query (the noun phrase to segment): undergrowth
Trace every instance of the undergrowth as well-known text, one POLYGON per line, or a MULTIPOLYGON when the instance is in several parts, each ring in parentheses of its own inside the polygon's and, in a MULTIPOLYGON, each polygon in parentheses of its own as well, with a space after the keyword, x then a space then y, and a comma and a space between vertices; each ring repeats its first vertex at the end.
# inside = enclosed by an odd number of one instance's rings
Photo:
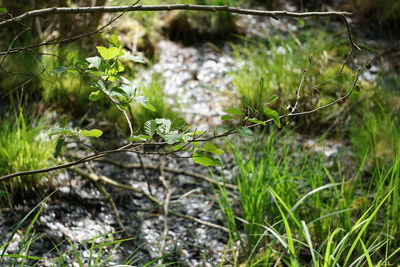
MULTIPOLYGON (((15 172, 42 168, 50 166, 55 163, 53 155, 55 142, 48 137, 48 129, 49 125, 47 120, 33 115, 25 117, 23 110, 12 112, 8 112, 0 116, 0 175, 4 175, 15 172)), ((31 192, 43 184, 44 175, 30 175, 23 177, 18 177, 9 181, 0 183, 0 190, 8 193, 4 196, 16 196, 20 193, 31 192)), ((11 200, 7 197, 2 202, 8 202, 11 200)))
POLYGON ((241 253, 232 253, 228 260, 235 266, 242 264, 249 266, 269 266, 282 264, 286 266, 381 266, 399 263, 400 258, 398 254, 400 245, 396 237, 400 233, 399 224, 400 209, 398 205, 398 189, 400 178, 400 153, 389 169, 377 167, 368 180, 361 170, 363 166, 349 172, 342 169, 340 161, 335 164, 335 168, 326 168, 323 155, 304 151, 300 148, 290 147, 283 140, 289 138, 272 133, 266 138, 261 138, 248 147, 244 145, 232 144, 237 172, 235 180, 238 186, 239 211, 224 187, 219 188, 218 196, 221 209, 226 219, 226 223, 230 231, 231 245, 226 248, 230 251, 237 250, 241 253), (234 246, 236 240, 240 240, 239 247, 234 246), (239 235, 243 230, 246 236, 239 235))

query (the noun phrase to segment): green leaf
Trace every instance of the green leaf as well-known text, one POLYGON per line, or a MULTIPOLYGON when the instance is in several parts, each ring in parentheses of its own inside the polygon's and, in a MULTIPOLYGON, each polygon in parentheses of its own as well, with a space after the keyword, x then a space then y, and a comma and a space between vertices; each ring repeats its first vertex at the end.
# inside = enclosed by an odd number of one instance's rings
POLYGON ((172 130, 180 130, 186 125, 186 121, 182 118, 178 118, 174 120, 171 127, 172 130))
POLYGON ((243 113, 240 109, 236 108, 229 108, 223 111, 229 114, 236 115, 234 116, 239 116, 243 115, 243 113))
POLYGON ((146 134, 150 136, 153 136, 154 135, 157 128, 157 124, 156 124, 155 120, 151 120, 147 121, 144 125, 144 129, 146 134))
POLYGON ((98 80, 91 86, 98 89, 104 93, 104 94, 109 95, 109 93, 104 83, 102 82, 104 81, 98 80))
POLYGON ((280 128, 281 127, 281 123, 280 121, 279 114, 274 110, 266 107, 262 109, 263 113, 268 117, 272 119, 276 125, 280 128))
POLYGON ((90 130, 82 130, 81 134, 84 136, 89 137, 93 137, 97 138, 101 136, 102 136, 103 132, 101 130, 97 129, 94 129, 90 130))
MULTIPOLYGON (((138 103, 144 106, 145 107, 148 103, 148 97, 146 96, 137 96, 133 98, 135 99, 134 100, 138 103)), ((151 105, 150 103, 149 105, 151 105)))
POLYGON ((139 56, 134 56, 128 52, 124 54, 121 58, 123 58, 134 62, 137 63, 145 64, 145 62, 143 58, 139 56))
POLYGON ((170 132, 171 128, 171 121, 168 119, 160 118, 156 118, 158 119, 155 119, 156 124, 158 124, 159 125, 157 129, 161 131, 164 134, 166 134, 170 132))
POLYGON ((261 78, 258 84, 258 88, 257 89, 258 93, 258 97, 261 99, 262 99, 264 91, 264 78, 261 78))
POLYGON ((253 137, 253 133, 249 128, 245 127, 242 126, 242 127, 237 128, 237 133, 242 136, 245 137, 249 138, 253 137))
POLYGON ((137 135, 139 136, 134 136, 130 138, 127 139, 130 141, 147 141, 151 139, 152 137, 153 136, 145 135, 137 135))
POLYGON ((86 59, 87 62, 91 64, 87 67, 90 68, 94 67, 98 69, 99 69, 101 64, 102 59, 100 57, 96 56, 95 57, 91 57, 87 58, 86 59))
POLYGON ((255 118, 249 118, 248 121, 255 123, 260 124, 265 126, 267 124, 263 121, 259 120, 255 118))
POLYGON ((197 142, 192 142, 192 145, 196 146, 194 147, 199 147, 200 146, 200 142, 195 141, 197 142))
POLYGON ((54 74, 58 75, 63 73, 69 70, 71 70, 71 68, 70 67, 60 66, 56 68, 51 72, 51 75, 56 75, 54 74))
POLYGON ((222 115, 221 118, 221 120, 230 120, 235 119, 235 117, 228 115, 222 115))
POLYGON ((207 155, 196 152, 192 156, 193 161, 198 164, 208 167, 209 166, 214 166, 221 165, 221 163, 217 160, 207 155))
POLYGON ((159 135, 165 140, 166 143, 171 145, 175 143, 179 142, 179 141, 182 137, 184 135, 177 133, 170 133, 163 135, 164 134, 159 135))
POLYGON ((187 151, 189 148, 185 146, 179 144, 177 145, 176 145, 172 147, 174 151, 178 151, 179 150, 183 151, 187 151))
POLYGON ((268 101, 270 103, 272 103, 276 101, 279 97, 276 95, 272 95, 268 101))
POLYGON ((154 106, 149 103, 148 103, 144 105, 142 104, 144 108, 145 108, 153 112, 156 112, 157 110, 154 106))
POLYGON ((120 48, 123 46, 121 42, 119 41, 118 36, 116 33, 113 33, 107 40, 114 46, 120 48))
POLYGON ((102 92, 100 90, 96 90, 98 91, 92 92, 91 93, 89 96, 89 100, 94 102, 95 101, 99 101, 97 100, 101 99, 102 95, 102 92))
POLYGON ((65 139, 63 138, 59 138, 57 141, 55 150, 53 155, 56 159, 61 153, 62 147, 64 143, 65 139))
POLYGON ((7 8, 1 7, 0 8, 0 13, 8 13, 8 12, 7 8))
POLYGON ((119 60, 115 60, 114 64, 113 64, 111 69, 109 70, 111 75, 116 74, 121 72, 125 69, 122 64, 119 60))
POLYGON ((204 151, 208 152, 213 154, 220 155, 224 154, 224 150, 218 148, 212 143, 208 142, 204 144, 201 150, 204 151))
POLYGON ((107 48, 102 46, 98 46, 96 47, 99 53, 104 60, 109 60, 114 58, 120 55, 122 52, 119 48, 115 47, 111 47, 107 48))
POLYGON ((63 134, 68 135, 73 135, 74 133, 75 132, 71 129, 67 128, 53 128, 50 134, 50 136, 63 134))

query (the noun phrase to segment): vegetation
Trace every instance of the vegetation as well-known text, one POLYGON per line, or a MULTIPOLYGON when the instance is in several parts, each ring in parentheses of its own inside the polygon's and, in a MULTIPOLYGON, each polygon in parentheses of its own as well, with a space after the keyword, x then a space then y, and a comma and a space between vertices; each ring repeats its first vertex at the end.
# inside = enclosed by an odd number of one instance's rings
POLYGON ((233 220, 234 208, 227 196, 225 187, 220 188, 220 204, 226 218, 232 239, 240 239, 241 247, 231 249, 239 249, 243 254, 233 259, 236 265, 245 261, 246 266, 273 265, 282 262, 289 266, 307 265, 322 266, 331 266, 330 264, 345 266, 350 262, 359 266, 374 266, 396 262, 399 244, 395 237, 399 230, 398 217, 399 213, 397 185, 400 178, 398 157, 389 169, 377 169, 366 184, 362 164, 358 170, 348 173, 344 173, 341 166, 342 162, 338 160, 334 167, 328 168, 324 166, 325 158, 323 154, 303 151, 298 147, 289 146, 291 134, 285 137, 271 132, 266 139, 262 137, 250 147, 232 144, 238 171, 236 178, 240 199, 239 221, 233 220), (246 235, 244 239, 239 238, 242 227, 246 235))
MULTIPOLYGON (((113 198, 118 190, 128 190, 150 201, 164 218, 164 244, 168 236, 168 216, 178 216, 173 207, 179 200, 198 191, 184 192, 176 201, 163 177, 163 167, 145 166, 142 160, 147 154, 191 159, 194 163, 208 167, 215 179, 209 179, 223 217, 221 225, 210 225, 195 217, 195 221, 227 232, 226 247, 219 266, 394 266, 400 264, 400 209, 399 204, 400 166, 400 101, 398 89, 400 79, 396 72, 377 74, 374 83, 362 80, 362 73, 371 67, 371 61, 363 64, 351 57, 344 67, 343 60, 348 54, 348 41, 345 28, 338 30, 334 19, 318 25, 302 19, 295 19, 297 30, 254 38, 242 37, 234 16, 229 13, 210 13, 179 11, 167 14, 150 12, 136 13, 124 19, 144 31, 135 47, 130 38, 121 38, 117 28, 86 43, 56 44, 4 56, 1 62, 0 100, 5 102, 0 118, 0 177, 8 177, 0 183, 0 206, 15 208, 15 199, 22 198, 21 204, 51 184, 55 174, 46 171, 13 177, 6 176, 21 171, 36 170, 76 160, 76 155, 64 153, 73 147, 83 155, 76 163, 86 162, 123 152, 136 153, 147 184, 147 191, 131 187, 130 183, 96 174, 103 169, 90 164, 88 174, 81 170, 69 168, 95 186, 112 208, 116 223, 123 230, 117 203, 113 198), (171 105, 163 91, 164 82, 160 74, 152 74, 150 83, 136 84, 141 69, 152 68, 151 62, 157 62, 155 41, 164 37, 190 45, 205 41, 219 43, 230 40, 231 53, 239 68, 229 74, 242 106, 226 108, 220 122, 225 125, 210 134, 186 123, 177 106, 171 105), (339 151, 332 159, 317 151, 331 137, 348 151, 344 153, 339 151), (146 168, 159 171, 161 191, 153 195, 146 168), (292 113, 309 111, 331 103, 336 103, 323 110, 300 117, 286 118, 292 113), (54 112, 58 120, 30 110, 54 112), (355 91, 344 101, 337 101, 349 91, 355 91), (314 145, 308 146, 305 140, 313 137, 314 145), (228 179, 225 169, 229 169, 233 178, 228 179), (29 72, 21 75, 21 66, 29 72), (157 24, 161 19, 165 30, 157 24)), ((133 240, 123 232, 96 236, 79 244, 66 240, 44 255, 31 254, 33 245, 42 241, 38 221, 50 199, 50 195, 42 201, 17 224, 11 232, 0 235, 0 263, 12 266, 39 266, 49 261, 54 266, 66 266, 72 263, 82 266, 104 266, 116 263, 131 265, 143 263, 138 252, 127 253, 127 260, 113 259, 120 246, 133 240), (21 238, 18 248, 11 252, 10 244, 18 234, 21 238)), ((354 1, 342 8, 358 8, 360 16, 370 17, 385 26, 398 23, 398 5, 392 0, 382 1, 393 6, 390 10, 372 1, 354 1)), ((188 0, 182 3, 241 6, 264 5, 269 8, 278 6, 286 1, 188 0)), ((179 264, 179 248, 167 249, 163 244, 160 257, 153 257, 145 266, 179 264)), ((34 37, 40 26, 16 39, 14 45, 21 47, 47 40, 34 37)), ((6 42, 0 41, 1 50, 6 51, 20 25, 3 34, 6 42)), ((46 31, 66 32, 65 22, 58 18, 46 31)), ((7 13, 2 6, 16 11, 24 9, 0 1, 0 12, 7 13)), ((101 19, 97 17, 80 24, 96 28, 101 19)), ((311 7, 324 9, 324 1, 312 1, 311 7)), ((125 4, 125 1, 108 1, 112 5, 125 4)), ((48 3, 39 3, 34 7, 46 7, 48 3)), ((145 4, 160 4, 159 0, 145 4)), ((83 29, 72 29, 77 33, 83 29)))
MULTIPOLYGON (((4 174, 15 172, 22 170, 37 169, 48 167, 55 163, 53 155, 55 142, 48 137, 48 119, 38 117, 32 115, 27 118, 23 115, 24 111, 22 109, 12 112, 7 112, 1 116, 0 121, 0 173, 4 174)), ((19 177, 8 182, 1 184, 0 190, 6 193, 0 202, 9 204, 13 198, 18 198, 23 193, 27 193, 36 191, 43 187, 48 181, 44 180, 45 177, 38 175, 31 175, 24 177, 19 177)))

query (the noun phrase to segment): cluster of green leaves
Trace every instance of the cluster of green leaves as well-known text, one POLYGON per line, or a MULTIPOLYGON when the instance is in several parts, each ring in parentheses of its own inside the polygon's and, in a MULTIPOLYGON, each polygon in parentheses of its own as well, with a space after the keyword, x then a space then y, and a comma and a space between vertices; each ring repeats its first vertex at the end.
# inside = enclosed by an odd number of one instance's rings
MULTIPOLYGON (((228 120, 232 120, 234 119, 245 122, 250 122, 261 125, 265 126, 267 125, 266 121, 263 121, 256 118, 252 116, 248 116, 244 117, 244 115, 243 111, 238 108, 229 108, 223 111, 228 114, 226 114, 221 116, 221 120, 227 121, 228 120)), ((264 107, 261 108, 261 113, 262 111, 263 115, 272 120, 277 127, 281 128, 281 125, 280 116, 277 111, 272 109, 266 106, 268 105, 277 99, 278 97, 274 95, 270 98, 270 102, 264 103, 264 107)), ((247 136, 246 132, 250 131, 248 128, 244 127, 238 127, 237 129, 238 133, 242 135, 247 136)), ((253 113, 257 113, 258 111, 259 110, 255 109, 254 108, 253 113)))

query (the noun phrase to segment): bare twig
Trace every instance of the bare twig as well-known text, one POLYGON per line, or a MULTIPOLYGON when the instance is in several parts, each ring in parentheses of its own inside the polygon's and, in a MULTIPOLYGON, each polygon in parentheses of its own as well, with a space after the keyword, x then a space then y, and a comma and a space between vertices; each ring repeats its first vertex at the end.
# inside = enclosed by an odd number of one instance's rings
MULTIPOLYGON (((0 182, 4 182, 9 180, 12 178, 20 176, 25 176, 34 174, 45 173, 61 169, 67 168, 103 157, 107 155, 124 152, 148 154, 168 155, 175 152, 142 152, 133 148, 141 146, 158 146, 169 145, 165 142, 153 142, 151 143, 146 143, 134 144, 130 143, 121 147, 117 149, 105 151, 93 154, 72 162, 62 164, 55 166, 35 170, 23 171, 18 172, 6 175, 0 177, 0 182)), ((355 79, 352 87, 348 93, 341 97, 325 105, 315 108, 311 110, 294 113, 285 114, 280 116, 280 119, 287 117, 291 117, 305 115, 313 113, 330 107, 338 103, 345 101, 353 92, 360 76, 360 72, 355 79)), ((236 133, 236 130, 231 129, 224 133, 204 138, 191 140, 190 142, 209 141, 228 136, 236 133)), ((253 124, 245 127, 252 128, 260 127, 260 124, 253 124)), ((269 123, 273 122, 272 118, 264 121, 264 123, 269 123)), ((363 70, 366 68, 364 66, 363 70)))
POLYGON ((119 211, 112 197, 108 192, 105 187, 100 183, 102 182, 93 182, 100 192, 110 204, 114 213, 116 221, 121 230, 125 232, 126 233, 128 233, 121 220, 120 212, 119 211))
MULTIPOLYGON (((164 207, 164 203, 161 201, 142 190, 128 185, 121 184, 107 177, 101 175, 97 175, 93 173, 88 173, 80 168, 76 167, 71 167, 68 169, 94 182, 100 182, 100 180, 103 184, 107 184, 109 185, 136 193, 140 194, 158 206, 164 207)), ((202 220, 201 219, 169 210, 169 214, 189 220, 214 228, 227 232, 230 230, 222 226, 202 220)))
MULTIPOLYGON (((166 191, 164 203, 164 227, 161 245, 160 246, 160 256, 164 255, 166 243, 168 235, 169 228, 168 225, 168 221, 169 205, 171 197, 171 192, 169 183, 165 179, 162 166, 160 166, 160 174, 159 178, 164 186, 166 191)), ((162 262, 159 263, 162 264, 162 262)))
POLYGON ((81 14, 88 13, 92 14, 97 13, 110 13, 121 12, 144 11, 160 11, 183 10, 199 11, 218 12, 216 11, 248 15, 265 16, 274 18, 283 17, 293 17, 297 18, 312 17, 330 17, 349 16, 352 14, 348 12, 303 12, 301 13, 285 11, 269 11, 239 8, 235 7, 225 6, 193 5, 188 4, 176 4, 172 5, 147 5, 125 6, 105 6, 83 7, 55 7, 29 11, 16 17, 0 22, 0 27, 4 27, 13 23, 22 21, 29 18, 40 17, 57 14, 81 14))
POLYGON ((146 172, 146 168, 144 166, 142 158, 140 154, 137 154, 140 164, 140 167, 142 171, 144 177, 148 188, 149 194, 153 195, 152 192, 150 185, 150 180, 146 172))
MULTIPOLYGON (((220 186, 224 186, 229 189, 233 190, 237 190, 237 186, 232 184, 224 184, 209 177, 201 174, 192 172, 177 168, 173 168, 163 167, 164 172, 174 173, 175 174, 188 176, 205 181, 211 184, 219 185, 220 186)), ((110 159, 106 158, 102 158, 97 160, 99 161, 111 164, 117 166, 121 168, 130 169, 136 169, 141 168, 143 167, 139 164, 131 163, 124 163, 110 159)), ((142 166, 146 169, 151 169, 155 170, 159 169, 159 167, 155 165, 144 165, 142 166)))

